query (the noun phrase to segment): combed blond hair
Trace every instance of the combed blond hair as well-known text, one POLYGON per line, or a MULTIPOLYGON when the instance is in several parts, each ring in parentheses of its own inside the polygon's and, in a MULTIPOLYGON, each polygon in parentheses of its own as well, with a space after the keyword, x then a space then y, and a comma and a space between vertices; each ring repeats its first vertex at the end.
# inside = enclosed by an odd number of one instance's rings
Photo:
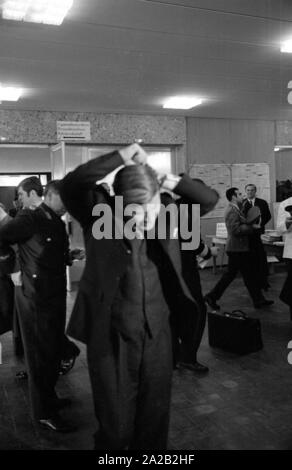
POLYGON ((123 199, 124 204, 148 204, 154 196, 159 190, 159 184, 156 173, 150 165, 130 165, 124 167, 116 174, 113 187, 116 196, 123 196, 124 200, 123 199))

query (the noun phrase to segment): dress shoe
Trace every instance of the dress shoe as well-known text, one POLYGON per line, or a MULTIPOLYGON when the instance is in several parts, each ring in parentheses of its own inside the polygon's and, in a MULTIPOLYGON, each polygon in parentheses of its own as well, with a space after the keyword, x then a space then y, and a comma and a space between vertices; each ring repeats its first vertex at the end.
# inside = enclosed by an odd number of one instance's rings
POLYGON ((207 304, 212 310, 220 310, 220 307, 216 302, 211 296, 207 294, 204 298, 204 300, 207 304))
POLYGON ((65 433, 73 432, 77 429, 76 428, 69 424, 63 421, 58 417, 51 417, 53 418, 39 419, 38 421, 41 427, 45 428, 44 429, 56 432, 65 433))
POLYGON ((20 371, 15 374, 15 378, 19 380, 26 380, 28 379, 28 375, 26 371, 24 370, 22 371, 20 371))
POLYGON ((260 308, 270 306, 275 303, 273 302, 275 301, 266 299, 262 299, 256 302, 254 302, 254 307, 256 308, 260 308))
POLYGON ((187 369, 199 374, 206 373, 209 371, 209 368, 206 366, 196 361, 192 362, 179 362, 178 365, 177 365, 179 369, 187 369))

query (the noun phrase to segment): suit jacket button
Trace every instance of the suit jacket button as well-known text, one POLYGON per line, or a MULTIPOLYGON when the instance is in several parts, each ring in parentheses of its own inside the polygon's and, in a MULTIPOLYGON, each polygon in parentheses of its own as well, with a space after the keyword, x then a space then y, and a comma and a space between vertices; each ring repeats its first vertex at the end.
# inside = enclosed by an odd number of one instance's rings
POLYGON ((131 254, 131 250, 127 249, 127 254, 131 254))

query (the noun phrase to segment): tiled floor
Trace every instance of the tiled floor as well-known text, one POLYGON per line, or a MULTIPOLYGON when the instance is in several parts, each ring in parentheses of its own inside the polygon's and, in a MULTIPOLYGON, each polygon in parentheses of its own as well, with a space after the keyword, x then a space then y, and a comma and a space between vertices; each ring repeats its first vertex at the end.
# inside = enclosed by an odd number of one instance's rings
MULTIPOLYGON (((261 318, 265 348, 260 352, 240 357, 209 348, 206 333, 200 351, 200 360, 210 366, 210 374, 199 377, 188 371, 178 371, 174 372, 169 445, 170 449, 292 449, 292 366, 287 362, 288 351, 287 346, 292 337, 292 325, 287 308, 277 299, 285 274, 276 272, 271 278, 272 287, 268 296, 275 299, 275 305, 265 310, 254 310, 241 279, 236 279, 222 298, 222 309, 230 311, 235 308, 241 308, 251 316, 261 318)), ((38 429, 32 424, 29 413, 26 383, 18 383, 13 376, 19 368, 12 353, 11 335, 7 334, 1 337, 3 349, 3 363, 0 367, 0 449, 91 449, 95 423, 84 348, 71 373, 60 379, 58 386, 59 396, 72 396, 73 402, 72 407, 63 412, 63 416, 78 424, 78 431, 71 434, 59 435, 38 429)), ((209 269, 201 272, 203 286, 205 293, 219 278, 220 272, 215 277, 209 269)), ((69 296, 69 311, 72 305, 74 295, 69 296)))

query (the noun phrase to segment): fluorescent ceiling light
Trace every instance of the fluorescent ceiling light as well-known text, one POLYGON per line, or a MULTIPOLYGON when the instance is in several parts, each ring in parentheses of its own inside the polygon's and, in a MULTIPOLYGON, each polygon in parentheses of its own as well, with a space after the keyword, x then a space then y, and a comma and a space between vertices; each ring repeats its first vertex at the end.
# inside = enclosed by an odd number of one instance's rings
POLYGON ((196 97, 180 96, 173 96, 166 100, 163 106, 163 108, 168 109, 190 109, 201 104, 204 101, 201 99, 196 97))
POLYGON ((292 53, 292 39, 291 39, 289 40, 288 40, 283 43, 282 44, 281 48, 281 52, 286 53, 292 53))
POLYGON ((73 4, 73 0, 4 0, 2 11, 2 15, 3 19, 10 20, 32 22, 56 25, 60 25, 69 11, 73 4))
POLYGON ((18 101, 20 97, 22 94, 22 90, 21 88, 13 87, 9 87, 1 86, 0 84, 0 102, 3 101, 18 101))

